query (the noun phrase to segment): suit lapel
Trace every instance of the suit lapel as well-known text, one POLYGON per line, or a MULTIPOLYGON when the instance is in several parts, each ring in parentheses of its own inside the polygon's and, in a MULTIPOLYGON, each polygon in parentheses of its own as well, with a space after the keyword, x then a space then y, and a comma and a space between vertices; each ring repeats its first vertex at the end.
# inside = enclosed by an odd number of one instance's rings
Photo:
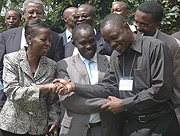
POLYGON ((100 33, 98 32, 96 33, 97 45, 97 51, 98 53, 102 50, 103 46, 103 39, 100 33))
POLYGON ((17 51, 21 49, 20 47, 21 43, 21 41, 22 31, 23 27, 18 28, 20 29, 16 29, 18 30, 14 32, 13 37, 13 44, 12 48, 14 48, 13 51, 17 51))
POLYGON ((83 62, 79 56, 80 55, 76 55, 75 57, 74 55, 73 64, 71 64, 75 66, 74 67, 79 74, 80 76, 81 74, 81 78, 85 80, 86 83, 90 83, 88 73, 84 63, 83 62))
POLYGON ((160 39, 162 41, 166 44, 167 44, 166 41, 167 40, 165 36, 164 38, 164 36, 160 30, 158 30, 157 40, 158 39, 160 39))
POLYGON ((23 72, 27 75, 32 79, 34 79, 36 81, 45 75, 48 71, 48 67, 47 64, 48 66, 48 61, 46 57, 45 56, 41 56, 40 63, 39 61, 38 67, 34 76, 33 77, 32 71, 31 71, 29 62, 27 58, 27 56, 25 50, 20 50, 19 52, 21 61, 20 62, 20 66, 23 72))
POLYGON ((41 56, 41 58, 39 62, 38 67, 34 76, 35 81, 39 79, 45 75, 48 71, 48 61, 46 57, 45 56, 41 56))
POLYGON ((98 66, 98 82, 101 82, 105 74, 107 67, 108 63, 108 59, 104 56, 98 54, 97 58, 98 66))
POLYGON ((30 67, 29 62, 26 55, 25 48, 23 51, 23 49, 19 51, 19 53, 20 57, 19 57, 21 61, 20 62, 20 66, 23 72, 27 75, 32 79, 33 79, 32 71, 31 71, 30 67))

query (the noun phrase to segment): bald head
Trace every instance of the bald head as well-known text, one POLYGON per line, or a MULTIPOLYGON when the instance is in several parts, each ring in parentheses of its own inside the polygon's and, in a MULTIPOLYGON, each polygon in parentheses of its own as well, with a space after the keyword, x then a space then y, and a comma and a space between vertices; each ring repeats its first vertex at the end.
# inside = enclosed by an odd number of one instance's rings
POLYGON ((75 7, 70 7, 66 9, 65 9, 63 14, 64 20, 66 23, 67 29, 71 32, 72 32, 72 28, 73 29, 75 25, 74 20, 74 16, 77 11, 77 8, 75 7))
POLYGON ((70 7, 66 9, 65 8, 63 15, 64 18, 69 16, 70 15, 74 14, 73 15, 76 13, 77 9, 76 7, 70 7))
POLYGON ((113 2, 112 4, 111 13, 114 13, 122 15, 125 19, 127 19, 129 15, 128 5, 124 2, 113 2))
POLYGON ((75 24, 78 25, 76 24, 86 23, 92 26, 93 28, 95 25, 96 19, 96 15, 95 10, 93 6, 88 4, 83 4, 79 6, 76 13, 75 18, 75 24))

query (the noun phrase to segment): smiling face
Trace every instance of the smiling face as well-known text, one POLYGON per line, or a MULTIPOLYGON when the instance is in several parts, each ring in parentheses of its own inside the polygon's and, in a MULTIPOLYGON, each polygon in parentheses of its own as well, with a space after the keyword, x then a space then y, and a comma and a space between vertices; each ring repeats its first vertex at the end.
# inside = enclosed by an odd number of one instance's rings
POLYGON ((124 24, 123 28, 119 27, 121 26, 116 25, 112 22, 106 25, 102 28, 101 29, 101 33, 104 39, 109 45, 110 46, 116 50, 117 51, 121 53, 125 52, 130 46, 132 44, 133 40, 133 35, 127 23, 124 24))
POLYGON ((154 22, 153 17, 154 16, 150 13, 144 13, 138 10, 137 10, 135 14, 135 21, 134 25, 136 26, 136 29, 146 36, 154 36, 156 32, 156 29, 160 26, 160 22, 154 22))
POLYGON ((84 29, 78 29, 75 34, 76 35, 75 39, 75 43, 73 40, 73 44, 78 48, 80 54, 85 58, 89 60, 93 58, 97 49, 96 37, 95 36, 94 32, 92 28, 88 28, 84 29))
POLYGON ((76 26, 77 24, 86 23, 92 26, 93 27, 94 27, 96 19, 95 14, 91 6, 84 4, 80 6, 80 8, 79 6, 75 15, 75 22, 76 26))
POLYGON ((46 28, 40 28, 38 31, 38 32, 35 37, 33 37, 29 35, 28 35, 27 39, 28 37, 28 41, 29 45, 28 49, 32 50, 30 51, 32 52, 38 56, 43 56, 45 55, 47 51, 50 46, 51 38, 51 33, 50 29, 46 28))

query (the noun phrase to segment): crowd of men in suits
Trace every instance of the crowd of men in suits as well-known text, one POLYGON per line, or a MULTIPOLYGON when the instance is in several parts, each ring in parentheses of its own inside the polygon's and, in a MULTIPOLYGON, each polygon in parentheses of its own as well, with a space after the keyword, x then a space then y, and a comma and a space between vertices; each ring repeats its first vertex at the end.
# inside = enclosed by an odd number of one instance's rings
MULTIPOLYGON (((95 87, 91 91, 85 88, 91 93, 87 95, 77 91, 64 95, 59 95, 61 103, 60 107, 61 111, 61 119, 58 127, 60 128, 59 136, 114 136, 138 135, 143 136, 156 134, 160 135, 162 134, 169 135, 172 130, 177 129, 173 134, 176 136, 180 135, 180 128, 178 125, 178 119, 180 125, 180 65, 180 32, 175 33, 171 36, 164 33, 159 30, 163 15, 163 10, 160 4, 154 1, 148 1, 140 4, 135 13, 134 22, 129 24, 125 22, 129 15, 128 5, 123 2, 113 2, 111 12, 101 25, 101 32, 98 32, 95 27, 96 19, 96 12, 93 6, 88 4, 82 4, 78 7, 70 7, 64 10, 63 16, 66 23, 66 30, 59 34, 51 30, 51 45, 46 55, 49 58, 57 62, 57 78, 61 78, 73 82, 88 85, 94 85, 102 82, 109 82, 114 83, 111 75, 114 69, 118 68, 125 73, 139 74, 131 69, 140 65, 136 59, 137 55, 129 55, 133 53, 126 48, 124 52, 120 50, 120 43, 116 42, 121 38, 127 43, 129 43, 126 38, 133 39, 133 44, 139 44, 140 40, 143 48, 144 43, 148 44, 148 53, 149 61, 156 57, 153 62, 149 63, 142 72, 149 77, 150 81, 144 82, 142 89, 146 88, 144 92, 142 90, 138 92, 141 86, 128 94, 126 91, 117 95, 116 93, 103 92, 101 88, 97 87, 100 90, 98 94, 95 87), (168 62, 172 61, 173 82, 170 85, 165 73, 160 70, 167 70, 163 68, 168 65, 164 59, 168 62), (122 100, 126 98, 134 97, 133 102, 128 104, 124 101, 124 107, 116 107, 114 103, 118 101, 116 97, 122 100), (160 130, 160 126, 156 126, 159 122, 163 124, 163 120, 172 120, 166 122, 168 125, 164 127, 168 131, 160 130), (128 37, 121 37, 117 38, 118 32, 113 28, 119 25, 118 30, 128 37), (153 92, 148 91, 152 88, 162 88, 153 92), (170 93, 164 91, 164 96, 161 89, 173 91, 170 93), (132 63, 131 68, 124 69, 124 65, 128 66, 132 63), (131 103, 133 103, 138 110, 131 108, 131 103), (112 23, 111 20, 116 21, 121 18, 122 21, 112 23), (134 113, 127 117, 124 113, 134 113), (133 124, 137 124, 134 131, 132 127, 133 124), (112 31, 107 28, 112 24, 112 31), (132 59, 123 58, 121 54, 132 59), (115 57, 120 58, 119 62, 114 59, 115 57), (159 64, 154 64, 158 69, 152 66, 154 62, 159 64), (96 92, 96 95, 90 92, 92 91, 96 92), (170 53, 172 58, 167 57, 170 53), (126 55, 126 50, 130 51, 126 55), (128 62, 124 64, 124 59, 128 62), (108 81, 111 77, 113 81, 108 81), (132 121, 128 118, 136 119, 132 121), (174 128, 169 126, 174 124, 174 128), (86 60, 90 61, 88 65, 86 60), (164 53, 160 52, 165 49, 164 53), (109 98, 110 95, 115 96, 109 98), (172 118, 168 118, 169 114, 172 118), (174 113, 175 108, 176 118, 174 113), (150 71, 152 73, 145 73, 150 71), (148 42, 153 41, 151 44, 148 42), (161 49, 159 46, 163 46, 161 49), (159 45, 157 46, 155 42, 159 45), (148 93, 148 95, 143 94, 148 93), (165 114, 161 112, 162 110, 165 114)), ((2 78, 3 68, 3 59, 5 54, 17 51, 27 45, 24 35, 24 26, 18 27, 21 22, 21 13, 14 9, 9 9, 5 16, 5 21, 8 30, 0 34, 0 79, 1 83, 0 100, 0 108, 6 101, 6 96, 3 90, 3 82, 2 78)), ((22 14, 26 22, 33 18, 44 18, 44 5, 41 0, 27 0, 24 2, 22 14)), ((121 86, 120 81, 126 85, 128 84, 125 79, 115 79, 121 86)), ((139 46, 134 50, 141 51, 139 46)), ((116 78, 119 73, 114 71, 116 78)), ((116 84, 111 89, 116 90, 116 84)), ((137 85, 133 81, 131 86, 137 85)), ((141 58, 143 65, 145 59, 141 58)), ((129 83, 134 80, 128 79, 129 83)), ((170 73, 169 79, 172 77, 170 73)), ((170 71, 171 67, 168 67, 170 71)))

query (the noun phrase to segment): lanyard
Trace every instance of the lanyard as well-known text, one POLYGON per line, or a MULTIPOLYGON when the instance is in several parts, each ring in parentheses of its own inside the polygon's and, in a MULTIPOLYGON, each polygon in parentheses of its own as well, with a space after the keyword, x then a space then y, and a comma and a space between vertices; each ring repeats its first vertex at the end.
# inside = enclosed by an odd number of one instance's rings
MULTIPOLYGON (((132 72, 135 61, 135 60, 137 53, 137 51, 134 56, 133 60, 130 71, 129 77, 131 77, 132 72)), ((125 74, 124 69, 124 54, 123 57, 123 78, 124 76, 124 72, 125 74)))

